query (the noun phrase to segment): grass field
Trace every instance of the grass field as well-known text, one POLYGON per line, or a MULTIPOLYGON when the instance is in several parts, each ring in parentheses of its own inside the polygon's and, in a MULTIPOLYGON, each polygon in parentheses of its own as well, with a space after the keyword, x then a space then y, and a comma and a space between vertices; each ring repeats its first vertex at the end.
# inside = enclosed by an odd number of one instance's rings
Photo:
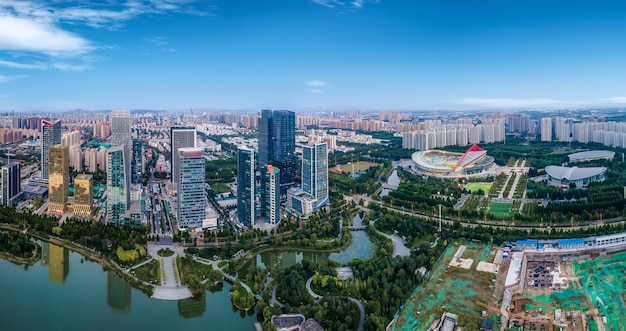
POLYGON ((473 183, 468 183, 465 188, 468 191, 473 192, 477 192, 479 189, 483 191, 485 196, 487 196, 492 185, 492 183, 480 182, 471 182, 473 183))
MULTIPOLYGON (((339 166, 340 172, 344 173, 352 174, 367 170, 371 167, 379 165, 371 162, 362 161, 358 161, 360 162, 355 162, 348 164, 339 166)), ((334 172, 339 172, 336 167, 335 167, 330 170, 334 172)))
POLYGON ((511 209, 513 205, 513 203, 505 202, 490 202, 489 209, 489 213, 497 217, 498 216, 510 216, 511 214, 511 209))

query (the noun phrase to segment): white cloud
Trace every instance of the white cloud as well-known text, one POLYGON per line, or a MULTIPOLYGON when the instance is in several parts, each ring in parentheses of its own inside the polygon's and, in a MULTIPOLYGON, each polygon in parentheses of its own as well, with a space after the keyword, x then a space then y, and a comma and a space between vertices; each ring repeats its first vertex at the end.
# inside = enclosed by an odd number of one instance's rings
POLYGON ((358 9, 362 9, 366 2, 373 3, 378 3, 378 0, 322 0, 310 0, 314 3, 330 8, 339 8, 358 9))
POLYGON ((555 105, 563 103, 559 100, 551 99, 534 98, 528 99, 517 99, 495 98, 466 98, 458 101, 457 103, 461 105, 467 105, 484 107, 495 108, 505 108, 528 107, 554 106, 555 105))
POLYGON ((38 63, 32 64, 13 62, 13 61, 0 60, 0 66, 19 69, 46 69, 46 65, 42 63, 38 63))
POLYGON ((318 80, 311 80, 306 82, 307 85, 313 87, 325 87, 329 84, 327 82, 318 80))
POLYGON ((615 103, 626 103, 626 97, 609 97, 611 98, 602 99, 602 101, 606 102, 615 103))
POLYGON ((34 20, 3 15, 0 18, 0 50, 23 51, 38 52, 53 56, 78 56, 86 53, 93 48, 90 42, 83 38, 72 33, 65 31, 47 23, 34 20))
POLYGON ((0 75, 0 83, 3 83, 18 79, 24 78, 28 77, 25 75, 13 75, 15 76, 0 75))
POLYGON ((78 65, 60 62, 56 62, 51 65, 55 68, 62 71, 83 71, 89 68, 89 66, 85 64, 82 64, 78 65))
POLYGON ((144 41, 156 47, 162 52, 175 52, 178 50, 177 49, 170 47, 166 37, 158 36, 160 37, 145 38, 144 41))

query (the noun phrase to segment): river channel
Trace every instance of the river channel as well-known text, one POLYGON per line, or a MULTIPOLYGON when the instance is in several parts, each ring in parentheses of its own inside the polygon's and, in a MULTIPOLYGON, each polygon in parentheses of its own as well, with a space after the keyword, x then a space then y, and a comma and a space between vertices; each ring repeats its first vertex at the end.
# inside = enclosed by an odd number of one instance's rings
POLYGON ((0 282, 0 314, 2 322, 2 330, 169 330, 187 329, 208 330, 254 330, 255 315, 254 309, 245 314, 232 307, 229 293, 231 285, 226 282, 220 290, 213 293, 208 291, 204 296, 178 301, 167 301, 151 299, 144 293, 132 287, 124 280, 113 273, 104 271, 101 265, 93 262, 85 261, 81 255, 55 245, 43 243, 42 249, 46 257, 28 268, 0 259, 0 274, 2 278, 0 282))

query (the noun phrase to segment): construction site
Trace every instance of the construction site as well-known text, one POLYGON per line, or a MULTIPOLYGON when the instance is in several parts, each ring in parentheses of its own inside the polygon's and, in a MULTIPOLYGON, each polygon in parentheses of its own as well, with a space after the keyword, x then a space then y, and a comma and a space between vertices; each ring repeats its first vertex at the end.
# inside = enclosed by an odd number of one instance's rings
POLYGON ((587 241, 574 248, 571 241, 560 241, 561 249, 555 241, 552 246, 525 247, 521 245, 498 248, 472 242, 450 244, 434 265, 425 282, 421 284, 398 312, 387 329, 392 330, 534 330, 584 331, 626 330, 626 322, 623 318, 626 314, 626 246, 621 241, 602 247, 588 245, 587 241), (562 249, 567 245, 570 249, 562 249))

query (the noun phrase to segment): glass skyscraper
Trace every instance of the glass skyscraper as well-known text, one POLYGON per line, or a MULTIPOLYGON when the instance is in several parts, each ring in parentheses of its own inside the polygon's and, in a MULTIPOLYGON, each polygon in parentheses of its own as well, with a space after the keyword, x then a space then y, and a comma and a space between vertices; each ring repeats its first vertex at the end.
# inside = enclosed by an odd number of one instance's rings
POLYGON ((6 165, 2 166, 1 171, 2 198, 2 205, 8 206, 12 206, 12 199, 19 194, 20 194, 21 190, 20 163, 18 162, 8 162, 6 165))
POLYGON ((171 127, 170 132, 170 142, 172 159, 171 162, 171 183, 177 183, 179 176, 179 157, 178 148, 191 148, 195 147, 196 137, 196 129, 193 127, 171 127))
POLYGON ((121 224, 129 204, 130 203, 129 190, 127 186, 127 173, 125 153, 125 146, 116 146, 110 148, 107 152, 107 221, 116 224, 121 224))
MULTIPOLYGON (((111 143, 112 147, 119 146, 123 146, 123 152, 124 154, 123 161, 125 169, 124 172, 124 179, 125 181, 124 185, 126 201, 124 207, 127 208, 130 206, 130 195, 131 173, 132 144, 131 133, 131 127, 130 110, 113 110, 111 113, 111 143)), ((124 213, 120 214, 123 216, 124 213)))
POLYGON ((65 211, 65 205, 68 197, 69 181, 69 147, 62 145, 55 145, 50 147, 49 152, 49 177, 48 184, 49 190, 48 194, 49 198, 48 208, 48 212, 58 214, 63 214, 65 211))
MULTIPOLYGON (((265 109, 267 110, 262 110, 262 114, 258 124, 259 168, 269 164, 280 169, 280 177, 281 197, 286 197, 286 193, 289 188, 295 186, 296 161, 295 152, 295 113, 287 110, 274 111, 265 109)), ((265 200, 264 196, 261 200, 265 200)))
POLYGON ((287 190, 295 185, 296 164, 295 147, 295 113, 287 110, 274 111, 272 120, 273 128, 272 132, 273 140, 273 160, 272 164, 280 169, 280 178, 281 196, 286 197, 287 190))
POLYGON ((241 146, 238 148, 237 161, 237 209, 239 222, 249 227, 255 226, 256 217, 255 208, 255 193, 256 189, 255 170, 255 150, 241 146))
POLYGON ((312 196, 315 200, 313 203, 313 209, 314 211, 327 203, 329 199, 328 182, 328 162, 327 143, 321 143, 303 147, 302 168, 302 190, 312 196))
POLYGON ((60 144, 62 143, 61 136, 61 121, 59 120, 56 121, 42 120, 42 138, 41 161, 41 178, 47 180, 48 178, 49 154, 49 150, 51 146, 60 144))
POLYGON ((205 166, 203 148, 178 148, 177 151, 179 163, 179 169, 177 201, 178 222, 180 227, 190 229, 197 228, 201 228, 206 215, 205 176, 205 166))
POLYGON ((139 139, 132 139, 132 149, 131 172, 131 184, 142 184, 143 166, 143 142, 139 139))

